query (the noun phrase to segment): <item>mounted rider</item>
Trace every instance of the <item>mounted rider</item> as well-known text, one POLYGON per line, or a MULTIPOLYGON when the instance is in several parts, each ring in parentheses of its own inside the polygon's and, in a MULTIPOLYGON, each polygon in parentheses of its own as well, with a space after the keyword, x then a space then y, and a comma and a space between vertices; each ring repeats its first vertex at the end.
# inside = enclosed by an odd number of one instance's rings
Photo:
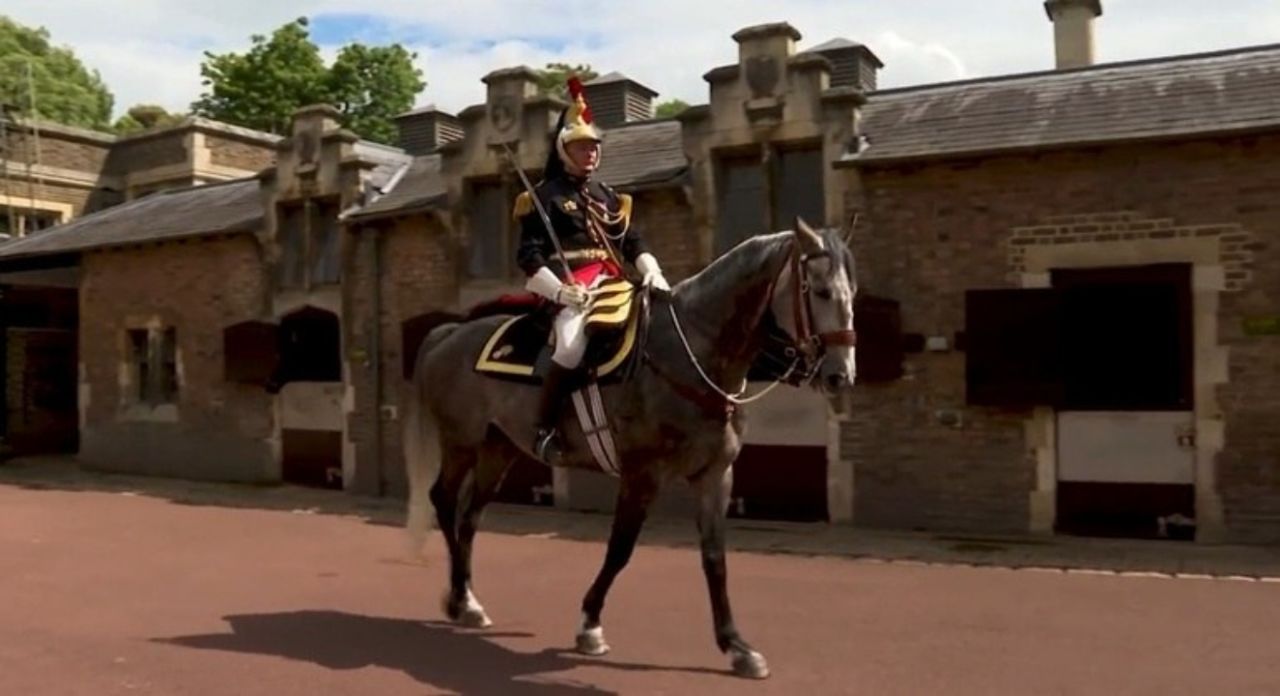
POLYGON ((572 384, 567 378, 581 365, 589 341, 584 329, 591 302, 590 290, 608 279, 624 277, 623 262, 633 264, 646 283, 665 291, 670 289, 655 257, 647 249, 638 230, 632 225, 632 198, 617 192, 593 176, 600 165, 602 134, 595 125, 578 78, 569 78, 570 106, 560 114, 542 179, 533 192, 553 227, 562 256, 528 192, 520 194, 514 205, 514 217, 520 223, 521 234, 516 261, 527 276, 526 288, 558 306, 553 325, 554 344, 551 365, 544 381, 533 451, 544 462, 560 448, 556 426, 572 384), (571 271, 571 278, 564 275, 566 265, 571 271))

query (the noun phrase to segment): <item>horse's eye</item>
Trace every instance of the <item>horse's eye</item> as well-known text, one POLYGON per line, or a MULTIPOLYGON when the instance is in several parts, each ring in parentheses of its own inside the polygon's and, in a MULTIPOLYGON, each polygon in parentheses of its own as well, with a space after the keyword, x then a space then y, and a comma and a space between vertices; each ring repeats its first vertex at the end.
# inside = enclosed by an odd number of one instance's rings
POLYGON ((815 295, 820 299, 825 300, 831 300, 833 296, 831 290, 823 288, 815 291, 815 295))

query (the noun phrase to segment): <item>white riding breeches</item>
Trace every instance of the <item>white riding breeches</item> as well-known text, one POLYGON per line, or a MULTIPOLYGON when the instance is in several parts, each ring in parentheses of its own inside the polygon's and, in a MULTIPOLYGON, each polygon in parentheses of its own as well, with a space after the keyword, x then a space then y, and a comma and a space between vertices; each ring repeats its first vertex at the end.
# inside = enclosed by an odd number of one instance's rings
POLYGON ((585 333, 585 322, 587 315, 587 308, 564 307, 557 314, 553 322, 554 346, 552 356, 554 362, 565 368, 576 368, 581 364, 587 347, 588 339, 585 333))
MULTIPOLYGON (((589 339, 585 332, 586 319, 591 309, 565 306, 561 308, 555 318, 553 325, 554 344, 552 356, 553 361, 565 368, 577 368, 584 358, 589 339)), ((601 273, 588 286, 588 290, 593 290, 611 278, 609 274, 601 273)))

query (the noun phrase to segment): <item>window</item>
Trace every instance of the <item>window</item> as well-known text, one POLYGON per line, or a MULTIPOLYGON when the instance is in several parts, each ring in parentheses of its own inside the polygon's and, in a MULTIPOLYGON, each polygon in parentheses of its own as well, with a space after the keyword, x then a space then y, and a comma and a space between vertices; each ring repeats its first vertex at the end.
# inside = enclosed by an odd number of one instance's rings
POLYGON ((725 157, 720 162, 720 179, 718 191, 718 208, 715 244, 717 254, 723 253, 749 237, 766 232, 765 224, 766 182, 758 155, 725 157))
POLYGON ((321 201, 313 201, 310 207, 310 227, 313 243, 311 251, 312 264, 310 277, 312 285, 337 284, 341 279, 341 270, 340 245, 341 237, 338 219, 339 212, 337 200, 330 199, 321 201))
POLYGON ((305 265, 306 253, 305 229, 303 207, 299 205, 279 207, 277 218, 278 240, 281 247, 281 257, 277 268, 279 285, 283 288, 302 288, 305 284, 306 269, 305 265))
POLYGON ((339 318, 332 312, 312 307, 305 307, 283 318, 280 324, 280 370, 277 378, 280 383, 293 382, 342 382, 341 343, 341 330, 339 318))
POLYGON ((822 149, 820 145, 799 146, 785 145, 771 152, 768 168, 763 167, 759 153, 725 155, 719 159, 717 197, 716 254, 723 253, 748 237, 773 231, 792 229, 797 215, 816 227, 825 226, 826 221, 822 149))
POLYGON ((127 333, 127 341, 132 388, 131 401, 153 406, 175 402, 178 390, 176 347, 176 329, 171 327, 160 330, 130 329, 127 333))
POLYGON ((516 225, 507 226, 510 216, 504 187, 499 182, 472 182, 468 207, 470 246, 468 272, 472 279, 505 279, 513 272, 515 250, 512 241, 518 232, 512 229, 516 225))
POLYGON ((823 184, 823 168, 822 151, 820 147, 780 149, 773 159, 775 170, 773 193, 773 230, 793 229, 796 216, 815 226, 823 226, 825 219, 825 200, 823 184))
POLYGON ((308 199, 302 202, 293 201, 280 205, 277 210, 277 238, 281 251, 277 272, 277 280, 281 288, 306 289, 314 286, 339 283, 341 279, 341 228, 338 221, 339 203, 336 199, 308 199))
POLYGON ((62 222, 62 213, 54 211, 26 208, 19 206, 0 206, 0 235, 6 235, 16 238, 48 229, 62 222))

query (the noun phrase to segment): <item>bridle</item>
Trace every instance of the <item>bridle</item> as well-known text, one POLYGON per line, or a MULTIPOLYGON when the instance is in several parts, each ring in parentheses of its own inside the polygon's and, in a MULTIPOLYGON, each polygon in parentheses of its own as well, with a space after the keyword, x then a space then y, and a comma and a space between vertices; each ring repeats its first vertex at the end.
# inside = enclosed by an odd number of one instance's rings
POLYGON ((793 276, 796 280, 792 303, 797 334, 794 338, 797 348, 807 361, 811 362, 823 355, 827 347, 856 346, 856 331, 851 329, 815 333, 813 329, 814 324, 812 302, 809 296, 810 285, 808 267, 809 261, 822 258, 831 259, 830 251, 825 249, 811 254, 800 253, 798 246, 794 246, 790 256, 793 276))
POLYGON ((745 382, 739 390, 733 393, 726 392, 705 373, 688 342, 676 313, 674 303, 668 305, 671 318, 689 359, 703 380, 722 401, 711 403, 716 397, 690 394, 690 388, 676 381, 645 353, 646 361, 682 395, 713 411, 723 407, 725 413, 733 413, 735 407, 761 399, 780 384, 799 386, 806 384, 815 376, 828 346, 856 346, 856 331, 849 329, 817 333, 814 329, 812 302, 809 296, 810 285, 808 263, 813 260, 830 257, 830 251, 824 250, 810 254, 801 253, 798 242, 794 242, 783 269, 790 267, 793 279, 791 304, 796 332, 794 336, 778 326, 772 310, 781 273, 771 281, 767 295, 765 343, 753 368, 765 371, 773 383, 755 395, 744 397, 747 386, 745 382))
POLYGON ((765 317, 765 342, 753 367, 755 371, 793 386, 800 386, 808 383, 815 376, 828 347, 856 346, 856 332, 851 329, 823 332, 816 332, 810 295, 809 261, 830 257, 830 251, 824 250, 807 254, 800 252, 798 245, 792 247, 787 264, 794 279, 791 306, 795 336, 779 327, 772 311, 773 295, 770 291, 770 308, 765 317))

